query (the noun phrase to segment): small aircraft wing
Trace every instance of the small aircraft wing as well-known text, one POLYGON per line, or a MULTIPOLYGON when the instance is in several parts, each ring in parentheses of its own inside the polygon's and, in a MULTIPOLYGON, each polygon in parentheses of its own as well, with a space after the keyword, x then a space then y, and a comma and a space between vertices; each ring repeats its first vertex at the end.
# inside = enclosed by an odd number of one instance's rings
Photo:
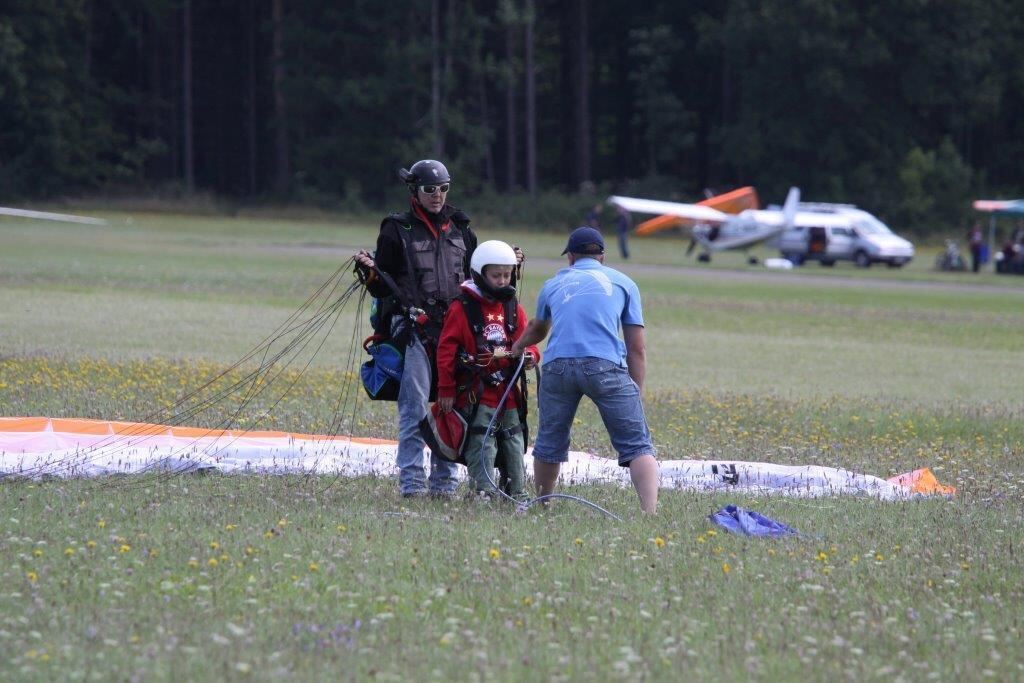
MULTIPOLYGON (((759 200, 755 189, 751 186, 746 186, 725 193, 709 197, 696 203, 697 206, 706 206, 730 214, 738 214, 747 209, 757 209, 759 205, 759 200)), ((647 220, 637 224, 634 229, 637 235, 643 236, 687 225, 693 225, 697 221, 670 214, 665 214, 647 220)))
POLYGON ((5 207, 0 207, 0 215, 10 216, 24 218, 56 221, 100 225, 106 225, 107 221, 101 219, 89 217, 65 214, 29 210, 5 207))
POLYGON ((633 212, 663 215, 667 214, 707 223, 722 223, 728 219, 729 215, 710 207, 693 204, 687 204, 663 201, 619 196, 612 196, 606 201, 633 212))

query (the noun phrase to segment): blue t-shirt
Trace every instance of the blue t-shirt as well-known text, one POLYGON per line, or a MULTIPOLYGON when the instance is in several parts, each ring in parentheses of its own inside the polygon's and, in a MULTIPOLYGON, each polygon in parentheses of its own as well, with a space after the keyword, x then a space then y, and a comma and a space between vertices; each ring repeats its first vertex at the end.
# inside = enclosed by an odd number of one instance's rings
POLYGON ((544 284, 538 296, 536 318, 552 322, 551 333, 544 355, 545 361, 561 358, 596 357, 624 365, 626 348, 620 334, 621 325, 643 325, 641 301, 639 289, 629 277, 590 258, 581 258, 569 267, 561 270, 544 284))

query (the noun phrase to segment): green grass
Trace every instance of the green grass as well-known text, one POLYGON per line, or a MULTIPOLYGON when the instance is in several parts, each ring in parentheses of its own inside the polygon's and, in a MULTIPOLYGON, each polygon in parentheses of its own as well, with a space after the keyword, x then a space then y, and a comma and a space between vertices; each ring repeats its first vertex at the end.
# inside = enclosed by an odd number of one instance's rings
MULTIPOLYGON (((1017 278, 932 273, 927 255, 902 270, 809 267, 753 279, 740 254, 724 254, 707 268, 685 268, 680 241, 634 241, 636 256, 627 266, 644 293, 649 349, 647 411, 661 458, 720 458, 834 466, 886 477, 926 465, 960 490, 955 498, 893 504, 852 498, 797 500, 663 492, 658 517, 641 517, 632 490, 598 486, 568 488, 626 518, 618 524, 571 502, 516 518, 504 507, 398 499, 389 480, 251 476, 148 476, 85 481, 5 481, 0 487, 0 658, 6 678, 19 680, 396 679, 578 680, 783 679, 1015 679, 1023 677, 1019 540, 1024 534, 1023 290, 1017 278), (732 501, 797 526, 806 536, 790 541, 756 541, 714 534, 706 515, 732 501)), ((224 370, 275 330, 359 246, 372 246, 375 224, 111 213, 108 228, 0 220, 0 414, 173 419, 177 400, 224 370)), ((394 437, 393 405, 365 401, 352 381, 362 353, 351 342, 369 332, 352 299, 316 354, 307 348, 236 421, 242 427, 394 437)), ((565 235, 479 229, 480 237, 514 240, 527 251, 526 308, 557 264, 565 235)), ((573 435, 573 448, 613 455, 595 411, 585 403, 573 435)), ((240 406, 236 397, 189 416, 189 424, 217 425, 240 406)), ((250 362, 221 381, 228 385, 254 366, 250 362)))

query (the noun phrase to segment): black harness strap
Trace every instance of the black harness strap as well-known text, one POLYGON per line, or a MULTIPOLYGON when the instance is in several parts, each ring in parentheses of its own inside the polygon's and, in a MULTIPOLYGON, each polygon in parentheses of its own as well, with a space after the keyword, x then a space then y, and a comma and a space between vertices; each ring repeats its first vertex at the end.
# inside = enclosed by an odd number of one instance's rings
MULTIPOLYGON (((489 350, 487 341, 483 335, 485 325, 480 301, 468 293, 462 293, 460 300, 478 347, 475 351, 489 350)), ((520 424, 493 432, 496 438, 502 441, 520 432, 524 433, 524 449, 528 444, 529 434, 526 418, 526 403, 527 395, 525 374, 520 372, 520 386, 516 396, 520 424)), ((515 298, 503 303, 506 338, 511 341, 517 325, 517 303, 515 298)), ((470 366, 463 366, 471 375, 462 391, 472 390, 482 393, 485 384, 482 369, 470 366)), ((467 421, 470 425, 475 418, 480 404, 477 400, 467 421)), ((486 434, 486 427, 473 427, 468 431, 472 434, 486 434)), ((513 370, 509 368, 502 372, 502 377, 506 382, 513 370)))

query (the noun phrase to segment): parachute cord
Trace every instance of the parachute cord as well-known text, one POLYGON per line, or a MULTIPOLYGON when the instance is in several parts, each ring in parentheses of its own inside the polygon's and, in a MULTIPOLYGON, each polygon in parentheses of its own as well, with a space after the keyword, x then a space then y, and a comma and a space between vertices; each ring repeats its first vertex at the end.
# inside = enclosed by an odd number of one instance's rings
MULTIPOLYGON (((341 431, 343 424, 343 415, 351 397, 352 409, 349 421, 349 451, 351 447, 351 438, 358 414, 358 391, 356 387, 358 382, 350 380, 344 383, 336 405, 335 414, 328 431, 328 436, 335 436, 341 431)), ((367 292, 364 287, 357 301, 356 318, 356 323, 353 327, 349 355, 345 365, 347 377, 355 377, 357 341, 362 337, 362 329, 363 313, 367 292)), ((331 479, 315 493, 319 496, 324 495, 340 481, 342 475, 342 471, 337 471, 331 479)), ((308 472, 306 476, 311 478, 312 472, 308 472)))
MULTIPOLYGON (((300 335, 306 332, 326 310, 344 302, 350 295, 350 291, 346 291, 334 302, 327 307, 323 302, 312 317, 299 325, 293 324, 317 299, 324 295, 324 291, 347 266, 347 262, 311 295, 307 301, 274 331, 237 361, 201 386, 184 395, 169 407, 154 411, 141 419, 139 423, 156 423, 176 425, 190 418, 202 410, 212 406, 257 378, 268 367, 290 350, 288 346, 268 363, 267 353, 272 345, 291 332, 300 329, 300 335), (188 409, 172 413, 166 418, 161 417, 183 406, 261 352, 263 356, 260 366, 227 388, 223 389, 188 409)), ((120 438, 147 435, 148 428, 141 424, 135 429, 111 436, 109 440, 98 442, 93 448, 102 447, 120 438)), ((337 283, 326 292, 329 297, 337 288, 337 283)))
MULTIPOLYGON (((620 517, 600 506, 583 498, 566 494, 548 494, 523 501, 517 500, 499 488, 493 480, 491 468, 484 467, 483 469, 489 483, 501 496, 515 504, 517 511, 525 511, 535 503, 550 499, 560 498, 582 503, 594 509, 619 522, 623 521, 620 517)), ((502 409, 524 366, 526 358, 525 353, 520 359, 515 371, 508 381, 508 386, 499 401, 496 409, 489 422, 480 446, 478 457, 482 458, 483 450, 487 440, 492 434, 492 430, 497 419, 502 413, 502 409)))
POLYGON ((518 504, 517 508, 524 511, 534 504, 551 499, 558 499, 558 498, 570 500, 582 503, 597 510, 619 522, 624 522, 622 518, 607 510, 581 497, 565 494, 552 493, 536 497, 524 502, 518 504))
MULTIPOLYGON (((269 344, 260 367, 230 387, 201 402, 196 406, 175 415, 174 419, 180 421, 183 416, 190 417, 214 405, 242 388, 248 387, 235 411, 206 432, 168 456, 172 457, 192 447, 202 438, 216 431, 228 429, 251 402, 268 390, 275 381, 310 344, 318 332, 330 322, 328 330, 296 377, 257 421, 262 421, 288 394, 308 368, 325 343, 354 288, 350 287, 343 295, 315 315, 302 325, 292 327, 271 340, 270 345, 280 339, 287 331, 298 330, 299 334, 288 342, 283 349, 268 358, 269 344), (271 377, 270 373, 277 362, 289 354, 292 356, 271 377)), ((163 469, 154 475, 153 480, 168 479, 178 474, 194 470, 192 464, 177 468, 163 469)), ((240 430, 226 445, 230 445, 250 431, 252 427, 240 430)), ((137 472, 141 474, 161 467, 158 460, 137 472)), ((151 480, 144 478, 131 482, 136 485, 148 485, 151 480)), ((214 446, 219 449, 225 448, 225 444, 219 443, 214 446)), ((131 442, 121 448, 132 447, 131 442)), ((144 435, 139 442, 146 440, 144 435)))
MULTIPOLYGON (((311 295, 308 300, 270 335, 234 364, 172 405, 171 409, 182 406, 250 359, 262 354, 260 365, 234 384, 207 397, 187 409, 175 413, 164 421, 172 427, 213 406, 241 389, 245 389, 239 407, 207 432, 181 448, 179 453, 187 449, 203 437, 233 424, 246 406, 269 389, 271 385, 311 342, 317 333, 326 326, 329 333, 336 323, 345 305, 355 291, 362 288, 358 283, 352 283, 340 296, 334 297, 340 285, 337 277, 349 266, 347 261, 311 295), (277 352, 270 354, 271 347, 290 333, 298 333, 277 352), (303 313, 311 308, 315 308, 315 312, 303 322, 298 322, 303 313), (290 354, 290 358, 271 376, 274 365, 290 354)), ((154 434, 150 426, 141 425, 112 436, 91 446, 89 451, 126 441, 122 449, 138 445, 154 434)), ((283 393, 259 419, 264 420, 276 405, 285 398, 322 348, 326 340, 326 335, 314 349, 313 355, 299 372, 299 376, 288 385, 283 393)), ((195 469, 192 465, 161 472, 156 478, 160 478, 195 469)), ((72 456, 31 469, 38 470, 64 462, 75 462, 72 456)), ((149 422, 170 410, 160 409, 144 419, 149 422)), ((76 464, 85 465, 96 458, 90 458, 76 464)), ((149 484, 148 480, 144 478, 136 483, 142 485, 149 484)), ((159 466, 159 461, 138 472, 159 466)), ((17 473, 22 476, 33 474, 30 470, 17 473)), ((253 429, 241 430, 236 439, 253 429)))

